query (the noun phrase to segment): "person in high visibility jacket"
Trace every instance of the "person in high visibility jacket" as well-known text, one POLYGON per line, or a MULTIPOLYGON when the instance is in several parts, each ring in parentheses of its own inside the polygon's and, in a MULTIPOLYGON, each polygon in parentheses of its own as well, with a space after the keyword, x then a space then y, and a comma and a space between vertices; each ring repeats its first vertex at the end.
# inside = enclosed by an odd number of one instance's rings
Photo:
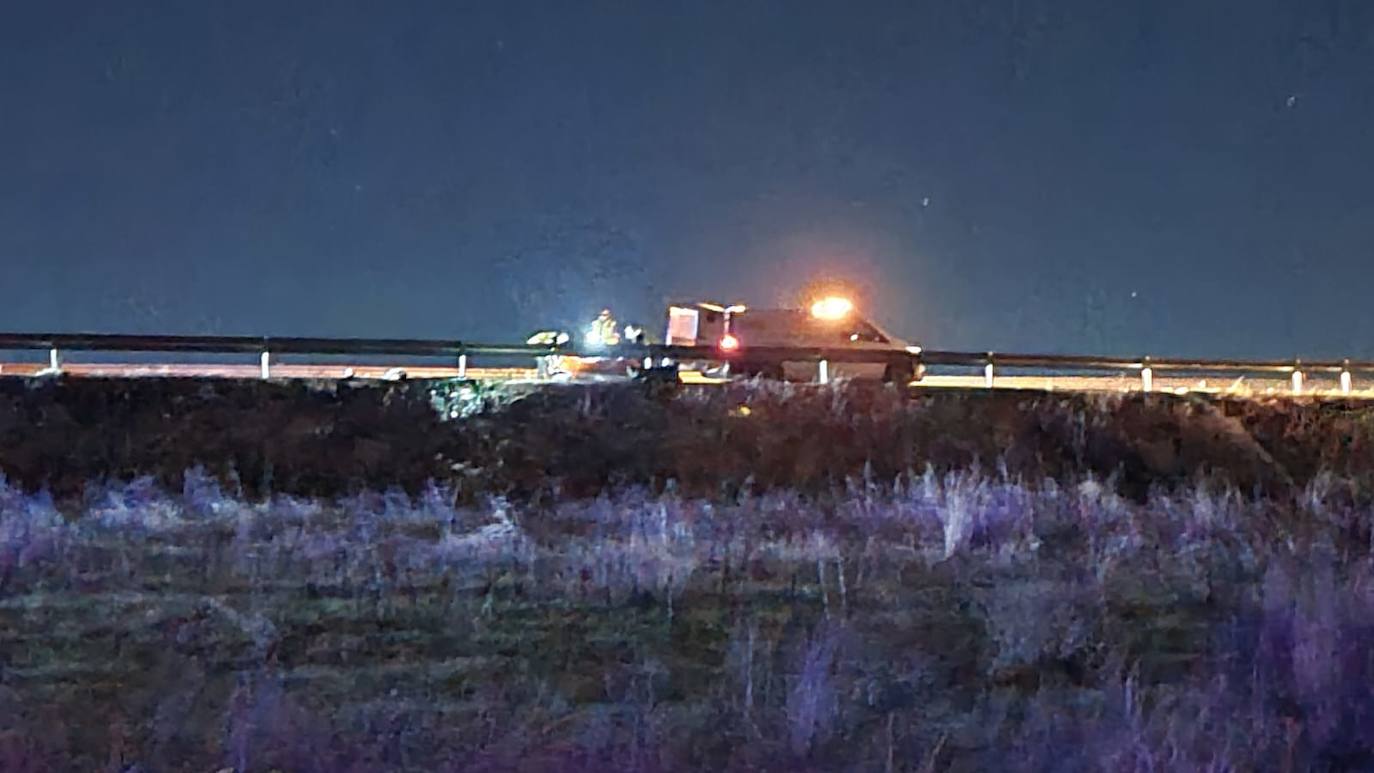
POLYGON ((586 343, 593 348, 600 348, 614 346, 620 343, 621 339, 614 319, 609 309, 603 309, 598 316, 592 323, 588 330, 586 337, 586 343))

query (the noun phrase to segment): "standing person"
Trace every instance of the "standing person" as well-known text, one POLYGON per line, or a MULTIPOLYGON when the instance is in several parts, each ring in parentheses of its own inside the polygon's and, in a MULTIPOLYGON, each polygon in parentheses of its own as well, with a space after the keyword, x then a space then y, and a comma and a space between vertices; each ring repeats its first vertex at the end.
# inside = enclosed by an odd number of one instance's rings
POLYGON ((593 322, 587 334, 587 343, 592 346, 598 348, 614 346, 620 342, 620 336, 616 327, 616 322, 609 309, 603 309, 593 322))

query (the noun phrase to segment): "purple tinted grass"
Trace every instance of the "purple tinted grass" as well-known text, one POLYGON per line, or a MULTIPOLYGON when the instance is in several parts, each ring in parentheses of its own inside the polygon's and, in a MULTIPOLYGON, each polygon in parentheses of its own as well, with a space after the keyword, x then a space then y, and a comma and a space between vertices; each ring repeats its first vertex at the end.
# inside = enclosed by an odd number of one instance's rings
MULTIPOLYGON (((1034 486, 967 473, 934 474, 892 482, 852 481, 844 501, 822 503, 782 489, 715 502, 625 488, 597 499, 521 507, 499 500, 462 508, 438 485, 412 498, 395 492, 326 502, 282 497, 244 504, 189 471, 179 498, 166 496, 144 481, 93 489, 88 518, 65 522, 47 499, 0 486, 0 566, 17 592, 36 579, 35 567, 65 567, 64 552, 98 567, 111 549, 138 567, 158 560, 187 533, 222 535, 225 570, 238 597, 195 607, 201 629, 240 642, 233 668, 244 675, 224 709, 222 764, 249 769, 531 769, 662 770, 732 760, 742 767, 883 769, 885 758, 971 761, 1009 770, 1369 769, 1374 741, 1374 573, 1349 538, 1370 515, 1317 489, 1293 517, 1314 514, 1300 540, 1269 531, 1275 509, 1206 485, 1128 503, 1100 481, 1034 486), (481 645, 482 674, 451 677, 472 682, 446 733, 408 734, 402 715, 319 704, 288 660, 337 655, 318 651, 289 617, 339 608, 357 647, 424 652, 387 633, 406 621, 392 599, 419 585, 457 601, 437 624, 438 658, 462 660, 481 645), (1165 653, 1187 662, 1171 670, 1149 662, 1165 653), (517 616, 529 628, 500 629, 501 615, 517 616), (562 639, 501 640, 545 633, 550 624, 562 639), (968 664, 955 679, 938 669, 953 661, 968 664), (341 597, 307 601, 306 588, 341 597), (273 592, 288 594, 291 604, 270 606, 273 592), (942 638, 966 628, 971 639, 942 638)), ((32 718, 0 726, 0 755, 16 770, 67 767, 62 751, 4 737, 7 726, 35 733, 32 718)), ((145 573, 115 573, 102 582, 146 605, 145 573)), ((400 684, 376 704, 424 703, 436 683, 400 684)))

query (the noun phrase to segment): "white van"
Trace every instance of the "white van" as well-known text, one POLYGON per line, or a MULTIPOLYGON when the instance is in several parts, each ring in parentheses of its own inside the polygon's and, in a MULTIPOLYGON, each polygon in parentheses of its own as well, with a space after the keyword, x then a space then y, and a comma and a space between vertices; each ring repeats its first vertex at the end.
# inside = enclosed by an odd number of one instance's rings
POLYGON ((713 347, 721 356, 696 363, 682 363, 682 367, 716 375, 761 376, 792 381, 805 381, 847 378, 903 383, 919 380, 924 374, 915 357, 921 349, 895 336, 857 313, 849 302, 840 298, 828 298, 817 301, 810 309, 773 308, 752 310, 742 305, 725 306, 712 303, 679 303, 669 307, 666 344, 682 346, 713 347), (823 364, 811 359, 789 359, 778 349, 813 348, 858 350, 895 355, 890 357, 877 356, 870 362, 827 361, 823 364))

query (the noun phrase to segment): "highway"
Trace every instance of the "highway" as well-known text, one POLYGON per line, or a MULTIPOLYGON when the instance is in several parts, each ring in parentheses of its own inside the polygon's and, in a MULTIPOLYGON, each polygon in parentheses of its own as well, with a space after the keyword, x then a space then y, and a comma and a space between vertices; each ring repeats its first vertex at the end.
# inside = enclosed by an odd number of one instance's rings
MULTIPOLYGON (((462 375, 477 380, 532 381, 539 380, 534 368, 468 367, 464 373, 452 366, 397 366, 370 364, 297 364, 273 363, 269 371, 272 379, 375 380, 394 378, 403 373, 406 378, 418 380, 456 378, 462 375)), ((260 365, 243 363, 66 363, 62 365, 63 375, 79 378, 210 378, 261 379, 260 365)), ((994 382, 994 388, 1006 389, 1122 393, 1142 390, 1138 375, 999 375, 994 382)), ((1282 396, 1292 394, 1291 381, 1271 378, 1233 379, 1164 378, 1156 376, 1153 381, 1154 392, 1220 394, 1244 397, 1282 396)), ((1322 397, 1374 398, 1374 384, 1355 384, 1349 395, 1342 395, 1337 379, 1312 379, 1303 384, 1303 394, 1322 397)), ((916 385, 921 388, 943 389, 948 388, 973 389, 987 387, 983 376, 931 374, 916 385)), ((31 362, 0 362, 0 377, 36 378, 48 374, 47 364, 31 362)), ((700 385, 722 384, 725 380, 708 378, 687 371, 680 375, 684 383, 700 385)))
MULTIPOLYGON (((131 378, 143 377, 166 378, 174 377, 260 379, 261 365, 252 364, 64 363, 61 368, 64 375, 76 377, 131 378)), ((273 379, 382 379, 398 367, 385 365, 316 364, 273 364, 269 370, 273 379)), ((481 380, 504 380, 535 379, 536 371, 532 368, 473 368, 466 369, 466 377, 481 380)), ((406 366, 398 368, 409 378, 420 379, 455 378, 461 375, 457 367, 406 366)), ((33 377, 47 374, 47 364, 31 363, 0 363, 0 376, 33 377)))
MULTIPOLYGON (((1291 381, 1276 379, 1234 379, 1162 378, 1156 375, 1153 380, 1153 391, 1181 394, 1191 393, 1245 397, 1285 396, 1293 394, 1291 381)), ((1139 376, 1046 376, 1024 375, 1020 376, 999 376, 994 383, 995 388, 1008 389, 1121 393, 1143 391, 1139 376)), ((1343 394, 1337 379, 1306 380, 1302 391, 1304 395, 1328 398, 1342 397, 1374 399, 1374 384, 1358 385, 1347 394, 1343 394)), ((920 386, 934 388, 982 388, 987 385, 981 376, 958 376, 930 375, 921 381, 920 386)))

